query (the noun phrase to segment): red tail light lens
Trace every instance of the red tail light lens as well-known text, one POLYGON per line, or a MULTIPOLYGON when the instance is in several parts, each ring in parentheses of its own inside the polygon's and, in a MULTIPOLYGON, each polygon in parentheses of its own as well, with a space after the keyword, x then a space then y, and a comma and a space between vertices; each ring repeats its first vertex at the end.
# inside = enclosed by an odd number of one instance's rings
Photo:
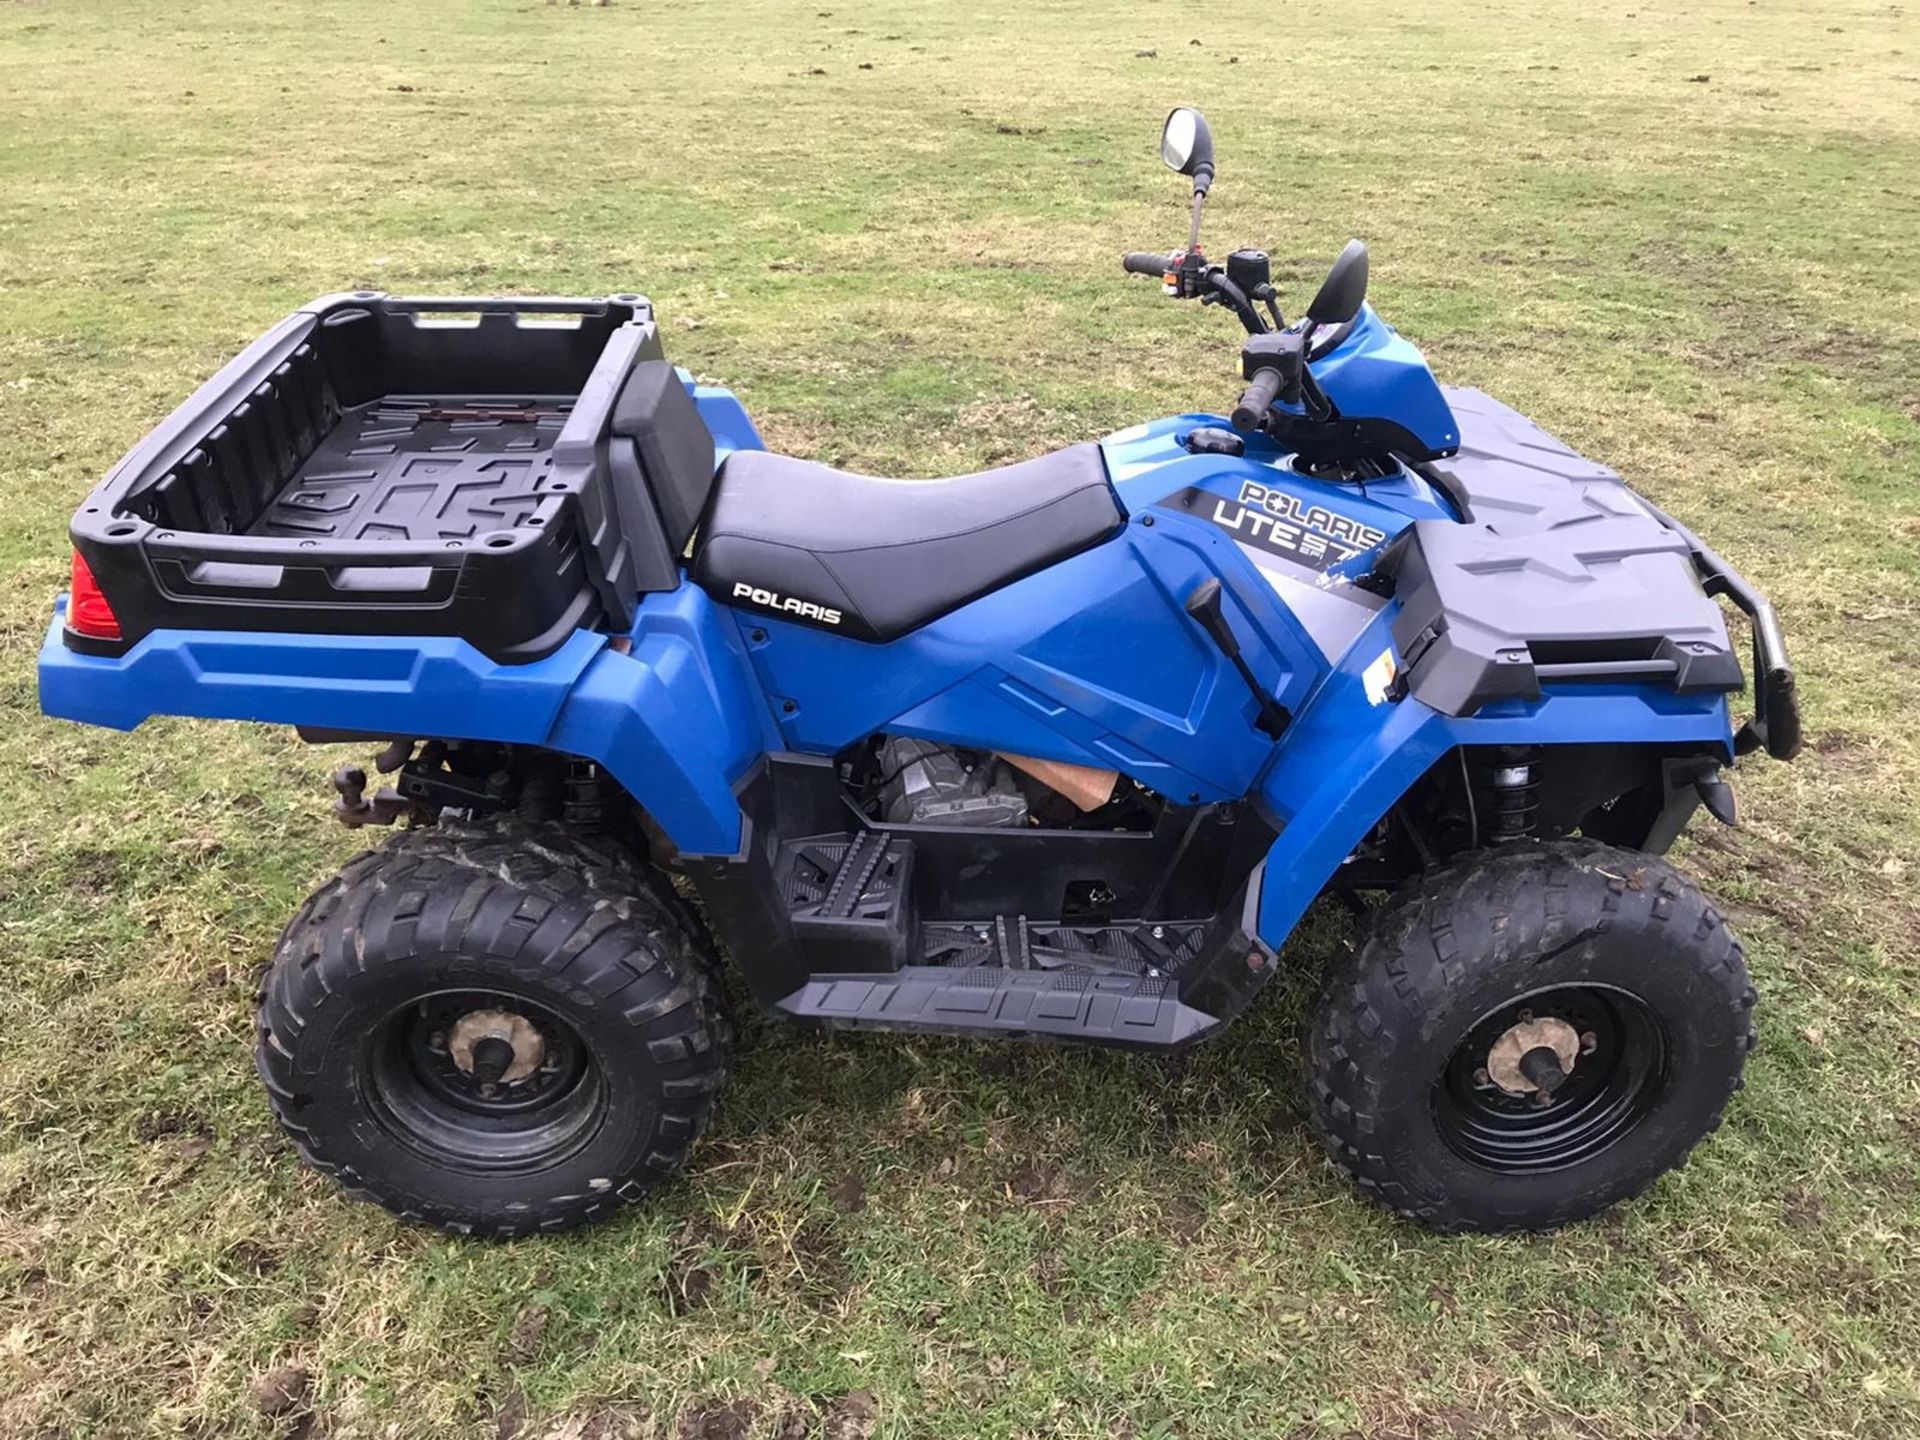
POLYGON ((83 557, 77 550, 73 553, 71 590, 66 620, 67 626, 78 634, 91 638, 105 640, 118 640, 122 638, 121 626, 108 600, 83 557))

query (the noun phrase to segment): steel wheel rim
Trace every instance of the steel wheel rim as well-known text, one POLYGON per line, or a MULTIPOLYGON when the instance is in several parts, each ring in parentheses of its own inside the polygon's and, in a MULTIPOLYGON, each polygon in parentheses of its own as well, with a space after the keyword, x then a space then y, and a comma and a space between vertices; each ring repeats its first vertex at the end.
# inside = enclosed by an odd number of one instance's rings
POLYGON ((370 1033, 364 1077, 369 1108, 393 1139, 436 1164, 473 1172, 521 1172, 551 1166, 578 1152, 599 1128, 608 1107, 602 1072, 576 1030, 549 1008, 515 993, 450 989, 421 995, 393 1012, 370 1033), (460 1016, 482 1011, 500 1011, 523 1017, 538 1031, 551 1064, 520 1083, 491 1086, 493 1094, 482 1094, 482 1083, 456 1065, 442 1039, 460 1016))
POLYGON ((1670 1047, 1666 1031, 1647 1002, 1630 992, 1613 986, 1579 984, 1550 987, 1521 996, 1481 1015, 1454 1050, 1433 1087, 1432 1108, 1439 1133, 1456 1155, 1483 1169, 1508 1176, 1552 1173, 1590 1161, 1622 1141, 1640 1126, 1665 1094, 1670 1076, 1670 1047), (1549 1104, 1531 1095, 1514 1096, 1486 1077, 1486 1058, 1499 1038, 1521 1022, 1522 1015, 1562 1021, 1595 1042, 1591 1053, 1583 1053, 1549 1104))

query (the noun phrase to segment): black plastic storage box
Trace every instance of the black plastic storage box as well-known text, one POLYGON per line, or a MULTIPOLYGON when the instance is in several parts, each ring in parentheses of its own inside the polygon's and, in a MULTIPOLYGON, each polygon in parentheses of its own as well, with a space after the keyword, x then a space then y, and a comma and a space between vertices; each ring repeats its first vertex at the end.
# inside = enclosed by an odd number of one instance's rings
POLYGON ((667 410, 678 442, 670 459, 701 494, 712 479, 713 445, 684 388, 664 360, 649 301, 630 293, 603 299, 409 299, 365 291, 322 298, 287 318, 218 373, 109 472, 73 518, 72 537, 122 627, 117 643, 66 633, 72 647, 118 654, 154 628, 461 636, 498 662, 526 662, 550 654, 581 626, 625 627, 640 592, 677 584, 677 550, 664 536, 641 445, 622 443, 619 416, 640 413, 642 430, 667 410))

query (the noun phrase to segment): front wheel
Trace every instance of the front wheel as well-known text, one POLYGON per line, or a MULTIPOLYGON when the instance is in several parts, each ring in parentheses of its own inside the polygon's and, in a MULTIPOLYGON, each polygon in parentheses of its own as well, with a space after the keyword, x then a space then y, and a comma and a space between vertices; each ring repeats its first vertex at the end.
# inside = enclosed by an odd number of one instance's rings
POLYGON ((1752 1045, 1754 1000, 1740 946, 1707 898, 1665 862, 1589 842, 1561 842, 1477 854, 1414 880, 1377 913, 1357 948, 1333 961, 1309 1016, 1302 1048, 1307 1110, 1336 1162, 1366 1191, 1399 1215, 1436 1230, 1496 1232, 1545 1229, 1588 1218, 1644 1190, 1717 1126, 1752 1045))
POLYGON ((674 895, 627 857, 550 827, 506 821, 408 831, 352 862, 308 901, 283 934, 262 995, 256 1061, 277 1116, 306 1159, 349 1190, 406 1218, 458 1232, 507 1236, 579 1225, 642 1196, 681 1165, 725 1076, 732 1033, 720 1007, 710 948, 674 895))

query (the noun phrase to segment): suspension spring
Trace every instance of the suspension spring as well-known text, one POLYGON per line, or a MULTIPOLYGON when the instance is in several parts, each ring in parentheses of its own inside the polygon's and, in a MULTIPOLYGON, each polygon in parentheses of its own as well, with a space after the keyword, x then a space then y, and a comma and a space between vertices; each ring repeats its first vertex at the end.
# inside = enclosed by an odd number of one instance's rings
POLYGON ((1498 844, 1526 838, 1534 833, 1539 795, 1540 748, 1536 746, 1500 746, 1493 750, 1491 843, 1498 844))
POLYGON ((616 788, 597 764, 589 761, 570 760, 564 785, 563 820, 569 828, 584 834, 605 834, 613 827, 616 810, 616 788))

